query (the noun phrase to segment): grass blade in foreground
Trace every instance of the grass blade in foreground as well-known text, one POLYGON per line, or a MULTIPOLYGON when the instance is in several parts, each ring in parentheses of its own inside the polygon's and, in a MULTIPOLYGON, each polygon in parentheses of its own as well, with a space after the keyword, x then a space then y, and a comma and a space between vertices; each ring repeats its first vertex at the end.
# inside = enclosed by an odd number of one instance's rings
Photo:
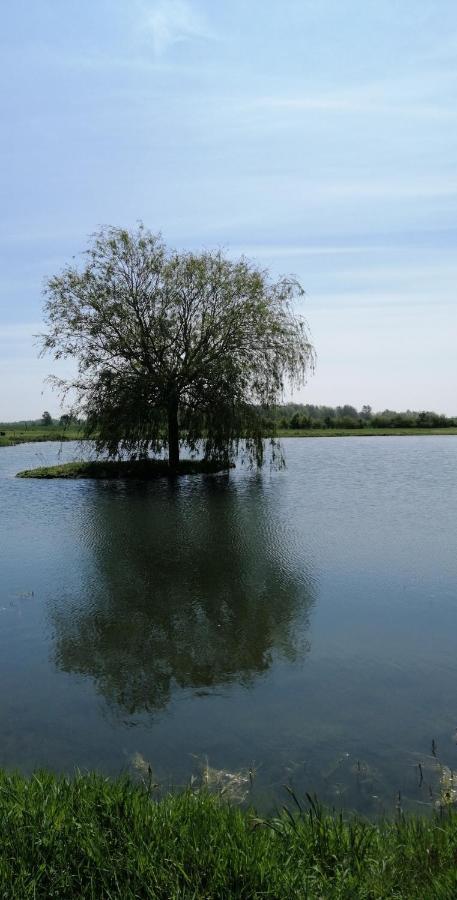
POLYGON ((41 772, 29 779, 0 772, 0 896, 10 898, 52 897, 135 898, 301 898, 305 897, 372 898, 450 898, 457 895, 457 814, 451 810, 431 818, 411 818, 377 824, 327 815, 315 802, 309 811, 281 815, 273 820, 260 819, 204 791, 186 791, 155 803, 145 787, 125 780, 110 781, 96 775, 61 778, 41 772))

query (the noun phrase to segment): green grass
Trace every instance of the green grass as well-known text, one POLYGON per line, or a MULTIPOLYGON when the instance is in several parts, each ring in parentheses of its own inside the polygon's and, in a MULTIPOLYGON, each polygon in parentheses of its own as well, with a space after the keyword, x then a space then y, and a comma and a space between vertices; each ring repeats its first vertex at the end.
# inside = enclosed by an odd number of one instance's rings
POLYGON ((309 810, 282 811, 275 819, 262 819, 204 791, 187 791, 155 801, 146 786, 122 780, 110 781, 94 774, 61 779, 48 773, 38 773, 29 779, 0 771, 0 897, 5 898, 123 898, 177 898, 181 900, 247 898, 333 898, 343 900, 387 898, 431 900, 457 897, 457 815, 453 810, 427 818, 402 818, 378 824, 328 815, 314 803, 309 810))
MULTIPOLYGON (((457 434, 457 427, 437 428, 373 428, 368 427, 356 429, 319 429, 278 429, 277 437, 347 437, 351 436, 434 435, 457 434)), ((64 429, 58 425, 46 427, 39 425, 30 425, 26 427, 19 424, 0 424, 0 446, 10 446, 21 443, 32 442, 82 440, 82 430, 75 427, 64 429)))
POLYGON ((80 440, 82 436, 81 429, 74 427, 64 428, 59 425, 52 425, 47 427, 31 425, 23 426, 19 424, 10 425, 9 424, 0 425, 0 447, 13 446, 21 443, 32 442, 59 441, 80 440))
POLYGON ((83 462, 71 462, 52 466, 40 467, 19 472, 16 477, 23 478, 56 479, 137 479, 148 480, 156 477, 163 476, 221 472, 226 470, 230 467, 221 463, 202 460, 181 460, 177 468, 171 469, 165 460, 153 460, 114 461, 103 461, 99 460, 83 462))

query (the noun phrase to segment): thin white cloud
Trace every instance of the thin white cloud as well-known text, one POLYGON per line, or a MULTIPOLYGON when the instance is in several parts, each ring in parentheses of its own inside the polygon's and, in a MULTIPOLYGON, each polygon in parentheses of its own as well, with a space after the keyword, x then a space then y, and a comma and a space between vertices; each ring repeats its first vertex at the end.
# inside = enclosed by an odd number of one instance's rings
POLYGON ((433 118, 455 119, 456 113, 454 98, 457 79, 456 69, 438 70, 429 70, 414 78, 387 78, 355 86, 350 84, 340 86, 337 90, 324 91, 311 89, 306 93, 274 94, 248 99, 245 103, 246 107, 264 109, 279 112, 312 112, 358 114, 366 115, 371 113, 376 116, 383 114, 402 115, 433 118))
POLYGON ((389 247, 380 245, 324 245, 312 245, 314 244, 304 245, 256 244, 249 245, 243 244, 231 245, 229 249, 232 253, 269 258, 283 258, 309 256, 323 256, 365 254, 383 252, 389 247))
POLYGON ((280 112, 312 112, 358 114, 379 116, 380 113, 442 119, 455 119, 457 115, 455 107, 451 105, 447 106, 429 103, 402 103, 388 97, 381 98, 373 97, 360 97, 350 93, 344 95, 332 95, 318 94, 306 96, 280 96, 276 95, 258 98, 243 105, 280 112))
POLYGON ((391 311, 405 308, 410 310, 424 309, 429 317, 433 309, 433 315, 438 308, 455 309, 454 294, 450 291, 437 294, 433 287, 425 288, 420 291, 409 292, 405 291, 395 291, 389 288, 381 291, 365 290, 350 290, 341 293, 333 292, 311 293, 307 300, 307 312, 312 320, 316 313, 331 312, 338 310, 369 310, 382 309, 391 311))
POLYGON ((419 174, 416 179, 408 181, 404 178, 388 177, 367 180, 359 179, 353 181, 349 180, 319 185, 320 196, 338 199, 362 197, 373 198, 385 198, 390 197, 410 199, 419 198, 449 198, 457 194, 457 180, 454 176, 439 175, 423 176, 419 174))
POLYGON ((189 0, 158 0, 146 9, 144 17, 145 31, 151 35, 155 57, 162 57, 174 44, 196 39, 202 40, 209 40, 214 39, 214 35, 205 18, 189 0))

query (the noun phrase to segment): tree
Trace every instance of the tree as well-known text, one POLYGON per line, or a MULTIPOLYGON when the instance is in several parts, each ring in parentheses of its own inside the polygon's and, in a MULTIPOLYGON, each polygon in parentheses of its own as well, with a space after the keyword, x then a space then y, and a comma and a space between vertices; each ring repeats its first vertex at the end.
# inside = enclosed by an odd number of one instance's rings
POLYGON ((76 417, 73 413, 69 412, 70 413, 65 413, 60 416, 59 424, 64 428, 68 428, 75 425, 78 425, 78 421, 76 417))
POLYGON ((52 418, 49 412, 47 410, 43 412, 41 419, 41 424, 46 427, 52 425, 52 418))
POLYGON ((302 384, 314 358, 305 321, 293 313, 291 303, 304 293, 294 276, 273 282, 268 273, 243 258, 232 262, 222 252, 180 253, 168 250, 160 238, 140 225, 134 232, 108 226, 94 235, 86 255, 86 263, 81 269, 71 265, 47 282, 45 309, 46 332, 42 339, 42 352, 50 351, 56 357, 75 357, 79 372, 73 381, 56 381, 64 394, 71 389, 76 399, 73 411, 86 420, 86 435, 93 437, 98 448, 113 457, 122 451, 141 458, 167 447, 170 467, 178 465, 181 444, 194 450, 202 440, 205 459, 231 460, 239 450, 241 439, 252 461, 262 464, 265 414, 281 396, 285 383, 302 384))

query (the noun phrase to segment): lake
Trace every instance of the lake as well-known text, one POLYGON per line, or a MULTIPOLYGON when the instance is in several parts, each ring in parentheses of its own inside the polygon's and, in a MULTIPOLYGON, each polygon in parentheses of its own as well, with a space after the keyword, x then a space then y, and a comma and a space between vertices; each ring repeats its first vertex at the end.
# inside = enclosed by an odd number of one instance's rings
POLYGON ((431 807, 439 796, 442 765, 457 769, 457 442, 455 436, 284 439, 287 469, 258 473, 240 466, 228 475, 183 477, 177 482, 34 481, 13 479, 17 470, 78 457, 78 445, 32 444, 0 449, 0 765, 28 772, 43 766, 71 774, 76 768, 141 774, 150 763, 154 779, 163 786, 183 786, 208 763, 211 778, 222 780, 230 773, 254 771, 248 799, 265 811, 286 800, 285 784, 300 794, 316 792, 323 802, 373 815, 394 810, 399 792, 402 808, 431 807))

